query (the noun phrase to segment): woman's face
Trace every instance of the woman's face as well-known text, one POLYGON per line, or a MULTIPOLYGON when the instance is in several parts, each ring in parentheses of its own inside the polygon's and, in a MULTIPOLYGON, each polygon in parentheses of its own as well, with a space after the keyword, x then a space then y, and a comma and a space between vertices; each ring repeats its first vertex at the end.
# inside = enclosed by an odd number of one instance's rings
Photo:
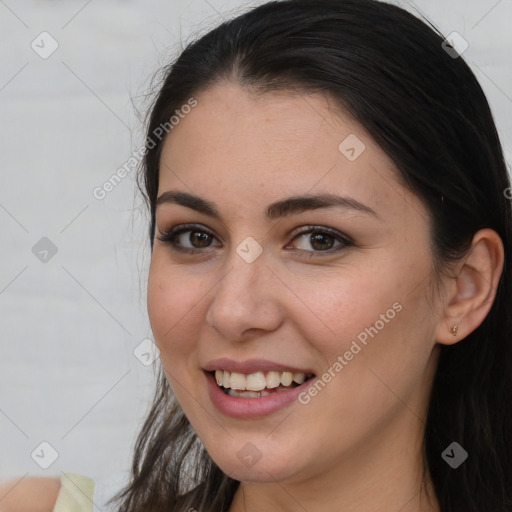
POLYGON ((392 161, 351 117, 334 115, 325 96, 270 92, 257 98, 236 84, 222 84, 197 95, 197 105, 172 129, 163 147, 158 194, 179 193, 183 196, 164 196, 156 208, 156 232, 148 285, 148 310, 153 331, 167 379, 192 426, 221 470, 238 480, 268 482, 302 480, 325 472, 340 471, 353 475, 370 464, 410 457, 413 461, 421 452, 421 429, 436 362, 435 331, 441 315, 429 296, 433 277, 428 214, 418 199, 398 182, 392 161), (325 207, 320 201, 280 203, 305 196, 339 197, 338 204, 325 207), (211 375, 213 370, 227 370, 235 374, 217 374, 224 385, 240 390, 227 396, 211 375), (194 223, 193 227, 164 241, 158 239, 172 228, 194 223), (301 385, 288 383, 292 377, 301 382, 303 374, 315 375, 301 385), (183 205, 185 194, 199 198, 183 205), (178 252, 171 241, 190 252, 178 252), (263 385, 265 396, 256 396, 263 385), (243 392, 244 384, 254 390, 243 392))

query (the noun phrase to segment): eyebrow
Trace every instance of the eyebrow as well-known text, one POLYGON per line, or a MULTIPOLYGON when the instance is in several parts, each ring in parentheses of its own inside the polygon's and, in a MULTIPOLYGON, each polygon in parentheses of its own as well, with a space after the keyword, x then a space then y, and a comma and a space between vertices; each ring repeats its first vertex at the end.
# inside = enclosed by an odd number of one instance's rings
MULTIPOLYGON (((265 213, 265 218, 270 221, 290 215, 323 208, 331 208, 335 207, 365 213, 377 218, 382 219, 372 208, 352 198, 328 194, 322 194, 318 195, 313 195, 293 196, 273 203, 268 206, 265 213)), ((177 204, 194 210, 216 219, 221 220, 221 216, 218 209, 214 203, 198 196, 184 192, 171 190, 162 193, 157 199, 156 206, 166 203, 177 204)))

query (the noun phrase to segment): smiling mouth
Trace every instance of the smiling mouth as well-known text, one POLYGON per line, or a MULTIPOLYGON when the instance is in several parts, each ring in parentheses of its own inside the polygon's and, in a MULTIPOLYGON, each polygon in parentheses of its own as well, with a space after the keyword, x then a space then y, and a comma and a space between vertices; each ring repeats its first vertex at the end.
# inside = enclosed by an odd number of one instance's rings
POLYGON ((262 372, 257 372, 250 374, 244 374, 236 372, 230 372, 222 370, 216 370, 208 372, 213 376, 219 387, 226 395, 238 398, 258 398, 285 391, 292 389, 301 385, 315 376, 313 373, 297 373, 276 371, 262 372))

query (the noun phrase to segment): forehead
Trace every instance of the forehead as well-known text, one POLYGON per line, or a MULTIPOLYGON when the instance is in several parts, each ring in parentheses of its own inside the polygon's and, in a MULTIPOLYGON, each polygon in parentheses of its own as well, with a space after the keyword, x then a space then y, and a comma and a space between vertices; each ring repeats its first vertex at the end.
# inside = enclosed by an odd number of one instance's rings
POLYGON ((285 196, 308 193, 334 193, 350 195, 377 209, 379 204, 392 204, 403 209, 407 205, 401 204, 409 193, 398 182, 393 162, 376 144, 361 125, 348 115, 341 112, 328 97, 318 94, 301 94, 281 91, 256 95, 236 84, 227 83, 212 87, 195 96, 198 104, 171 131, 164 144, 160 166, 159 195, 166 190, 179 188, 224 202, 229 199, 241 206, 258 205, 259 210, 273 198, 277 200, 285 196))

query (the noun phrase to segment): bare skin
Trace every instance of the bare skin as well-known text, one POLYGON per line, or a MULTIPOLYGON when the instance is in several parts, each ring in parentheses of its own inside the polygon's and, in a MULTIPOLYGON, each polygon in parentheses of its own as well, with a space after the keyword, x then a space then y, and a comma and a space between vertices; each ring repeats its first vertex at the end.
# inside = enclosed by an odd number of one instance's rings
POLYGON ((229 512, 263 512, 302 510, 440 512, 434 495, 427 501, 424 491, 431 488, 429 474, 423 481, 421 446, 430 390, 441 344, 458 343, 481 323, 491 307, 503 265, 503 246, 496 232, 486 229, 477 233, 467 257, 452 269, 452 278, 435 276, 429 237, 429 215, 420 200, 400 184, 393 163, 358 123, 347 115, 334 115, 325 96, 269 93, 257 98, 235 84, 224 82, 196 95, 198 105, 170 133, 163 148, 158 195, 171 190, 197 195, 215 204, 221 215, 220 220, 179 204, 159 203, 156 212, 157 229, 148 285, 148 312, 164 369, 179 403, 213 459, 227 475, 242 481, 229 512), (373 325, 396 304, 401 308, 308 404, 298 402, 263 418, 248 420, 226 416, 214 406, 208 395, 203 366, 214 358, 227 357, 241 361, 256 357, 312 369, 317 377, 324 375, 365 329, 373 325), (329 193, 348 196, 371 208, 377 215, 349 208, 325 208, 306 211, 270 221, 263 215, 268 205, 291 196, 329 193), (355 241, 351 247, 323 234, 334 249, 320 251, 304 227, 331 228, 355 241), (177 244, 196 253, 180 253, 158 237, 171 228, 188 223, 199 224, 177 237, 177 244), (366 145, 364 151, 353 162, 337 148, 351 133, 366 145), (249 264, 235 250, 250 235, 264 251, 249 264), (262 455, 256 464, 248 466, 236 455, 250 441, 262 455), (438 277, 442 294, 432 293, 438 277), (449 331, 457 323, 457 336, 449 331), (199 231, 203 239, 190 237, 199 231))
POLYGON ((42 477, 27 477, 22 479, 12 479, 6 482, 0 483, 0 512, 51 512, 54 508, 57 497, 60 490, 60 478, 50 477, 46 478, 42 477))
MULTIPOLYGON (((148 312, 166 375, 186 415, 215 462, 227 474, 242 482, 228 512, 316 511, 439 512, 428 473, 423 481, 421 447, 428 400, 440 345, 458 343, 481 324, 492 304, 503 267, 503 246, 497 233, 486 228, 475 234, 470 252, 443 277, 433 275, 428 215, 420 200, 399 183, 392 162, 352 118, 333 114, 325 97, 270 93, 258 99, 234 84, 220 84, 198 95, 198 106, 173 129, 164 146, 158 194, 174 189, 201 196, 217 206, 221 216, 219 220, 178 204, 162 203, 157 207, 157 237, 172 227, 186 223, 200 224, 195 230, 212 234, 211 244, 195 246, 189 232, 178 236, 179 244, 196 251, 193 255, 173 251, 169 242, 155 240, 148 285, 148 312), (241 361, 256 357, 312 369, 318 378, 328 373, 341 355, 347 363, 317 394, 265 417, 248 421, 225 416, 213 405, 206 390, 203 365, 221 355, 241 361), (371 208, 376 215, 348 208, 313 209, 274 220, 264 218, 266 206, 289 196, 327 193, 348 196, 371 208), (365 143, 365 150, 352 162, 337 147, 351 133, 365 143), (250 235, 264 250, 251 264, 241 258, 235 249, 250 235), (382 327, 350 360, 346 355, 355 339, 381 319, 382 327), (323 232, 325 237, 315 243, 305 226, 336 230, 354 241, 347 245, 323 232), (262 455, 255 465, 244 464, 237 453, 250 441, 262 455), (339 250, 318 250, 326 240, 339 250), (441 294, 431 291, 438 278, 441 294), (454 324, 459 325, 455 337, 450 331, 454 324)), ((0 512, 48 512, 53 509, 60 487, 59 478, 29 478, 0 483, 0 512)))

